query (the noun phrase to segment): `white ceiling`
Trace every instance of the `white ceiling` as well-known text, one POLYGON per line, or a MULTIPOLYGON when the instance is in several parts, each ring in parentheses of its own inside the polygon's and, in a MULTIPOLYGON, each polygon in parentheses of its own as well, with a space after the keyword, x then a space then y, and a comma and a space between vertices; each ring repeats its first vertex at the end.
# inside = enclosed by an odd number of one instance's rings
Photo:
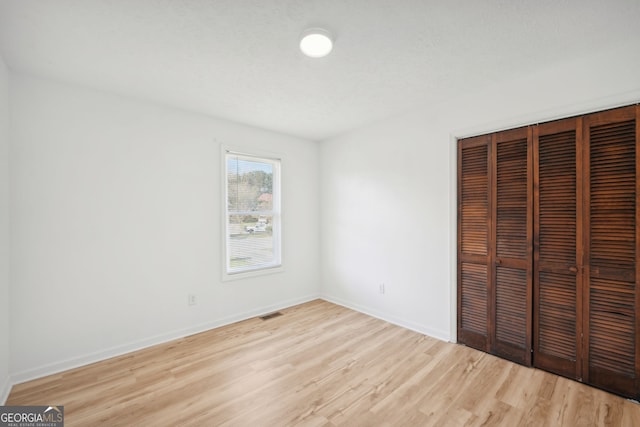
POLYGON ((445 100, 573 58, 577 58, 636 40, 640 50, 640 0, 246 0, 0 0, 0 52, 10 69, 151 100, 318 141, 414 108, 434 105, 445 100), (322 26, 335 34, 334 52, 324 59, 305 58, 297 48, 299 33, 311 26, 322 26))

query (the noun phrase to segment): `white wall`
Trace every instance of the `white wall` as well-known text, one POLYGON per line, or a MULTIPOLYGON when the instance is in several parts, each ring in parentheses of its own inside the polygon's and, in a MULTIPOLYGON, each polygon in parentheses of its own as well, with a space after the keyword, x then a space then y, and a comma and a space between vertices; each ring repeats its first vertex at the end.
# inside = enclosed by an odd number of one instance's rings
POLYGON ((9 327, 9 312, 10 308, 9 279, 9 71, 0 55, 0 405, 4 404, 10 388, 9 373, 10 334, 9 327))
POLYGON ((437 135, 430 137, 429 128, 418 121, 401 119, 381 123, 342 137, 323 142, 321 146, 322 206, 322 235, 323 297, 442 339, 448 339, 448 255, 449 221, 447 176, 449 171, 447 141, 436 145, 437 135), (385 293, 380 294, 380 285, 384 283, 385 293))
POLYGON ((444 103, 408 113, 324 142, 321 146, 321 230, 322 294, 325 298, 442 339, 456 341, 456 138, 617 106, 640 101, 640 52, 634 42, 541 69, 513 81, 501 82, 493 86, 444 103), (379 292, 380 283, 385 283, 385 294, 379 292))
POLYGON ((11 75, 12 147, 11 191, 12 263, 11 369, 14 380, 18 382, 176 337, 316 298, 319 290, 318 198, 319 188, 319 149, 316 143, 118 96, 21 75, 11 75), (221 144, 283 153, 283 252, 285 272, 230 282, 221 282, 221 144), (190 306, 186 303, 189 292, 197 295, 198 305, 190 306))

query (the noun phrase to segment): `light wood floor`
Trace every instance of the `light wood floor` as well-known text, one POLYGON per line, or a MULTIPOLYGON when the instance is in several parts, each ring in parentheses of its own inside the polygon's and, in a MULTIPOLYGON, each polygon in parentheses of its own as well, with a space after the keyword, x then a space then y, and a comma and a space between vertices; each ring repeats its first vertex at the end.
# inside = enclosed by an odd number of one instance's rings
POLYGON ((283 315, 269 320, 252 319, 91 365, 15 386, 6 405, 64 404, 67 426, 336 426, 606 426, 640 426, 640 406, 617 396, 539 370, 523 367, 459 345, 439 341, 327 302, 318 300, 282 311, 283 315))

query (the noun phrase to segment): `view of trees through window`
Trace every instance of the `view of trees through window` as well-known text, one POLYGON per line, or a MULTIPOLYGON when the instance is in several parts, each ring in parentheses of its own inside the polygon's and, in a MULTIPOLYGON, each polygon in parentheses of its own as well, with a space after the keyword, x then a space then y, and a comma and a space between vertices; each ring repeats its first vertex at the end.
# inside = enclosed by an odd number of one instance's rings
POLYGON ((279 165, 276 161, 237 155, 228 154, 226 162, 227 180, 227 272, 234 273, 279 265, 279 256, 274 238, 274 222, 277 218, 278 211, 274 209, 274 181, 275 169, 279 165))

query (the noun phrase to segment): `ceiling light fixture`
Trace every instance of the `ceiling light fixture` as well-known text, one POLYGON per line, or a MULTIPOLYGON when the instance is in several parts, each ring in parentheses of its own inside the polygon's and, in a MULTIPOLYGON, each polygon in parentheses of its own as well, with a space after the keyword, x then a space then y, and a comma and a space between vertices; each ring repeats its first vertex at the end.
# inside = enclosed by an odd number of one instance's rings
POLYGON ((311 28, 303 32, 300 39, 300 50, 307 56, 313 58, 320 58, 329 54, 333 47, 333 42, 330 33, 326 30, 319 28, 311 28))

